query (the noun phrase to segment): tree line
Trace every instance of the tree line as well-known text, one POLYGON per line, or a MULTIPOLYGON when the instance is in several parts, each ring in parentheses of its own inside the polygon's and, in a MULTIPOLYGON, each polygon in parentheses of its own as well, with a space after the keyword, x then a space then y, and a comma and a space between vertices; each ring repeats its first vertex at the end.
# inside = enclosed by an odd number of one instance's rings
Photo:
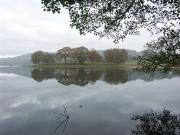
POLYGON ((55 53, 50 53, 41 51, 37 51, 32 54, 31 56, 31 60, 33 64, 38 64, 36 65, 43 64, 60 64, 64 63, 65 65, 68 64, 83 64, 86 62, 93 64, 96 62, 105 62, 109 64, 119 64, 127 61, 128 59, 128 52, 124 49, 118 49, 116 48, 112 49, 108 49, 103 52, 103 56, 100 55, 95 49, 89 50, 88 49, 88 48, 82 46, 82 47, 73 48, 67 47, 60 49, 55 53))

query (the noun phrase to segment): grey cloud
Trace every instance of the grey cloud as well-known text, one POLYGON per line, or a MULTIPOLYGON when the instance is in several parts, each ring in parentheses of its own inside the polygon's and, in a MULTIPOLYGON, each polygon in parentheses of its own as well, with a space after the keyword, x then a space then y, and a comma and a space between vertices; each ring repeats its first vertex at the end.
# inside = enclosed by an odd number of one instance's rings
POLYGON ((86 36, 80 36, 78 30, 71 29, 69 25, 70 23, 67 12, 63 10, 60 15, 58 14, 54 14, 43 12, 41 2, 36 0, 26 1, 10 1, 0 0, 1 3, 0 8, 0 31, 1 29, 0 38, 0 55, 18 55, 35 51, 36 50, 55 51, 60 48, 66 46, 75 47, 83 45, 89 48, 104 49, 117 47, 118 48, 122 48, 133 49, 139 51, 143 50, 144 44, 152 39, 146 31, 142 31, 142 35, 138 36, 130 36, 125 40, 118 44, 114 44, 112 40, 106 38, 100 39, 91 34, 87 34, 86 36))

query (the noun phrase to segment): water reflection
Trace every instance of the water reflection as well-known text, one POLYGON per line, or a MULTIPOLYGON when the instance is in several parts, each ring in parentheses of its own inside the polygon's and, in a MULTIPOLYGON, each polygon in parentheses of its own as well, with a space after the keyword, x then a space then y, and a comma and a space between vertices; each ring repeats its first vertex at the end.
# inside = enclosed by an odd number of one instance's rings
POLYGON ((54 131, 57 132, 58 129, 62 127, 63 129, 62 130, 63 134, 65 131, 70 117, 68 113, 67 108, 68 107, 64 106, 63 107, 64 110, 62 114, 61 112, 59 113, 53 113, 55 114, 57 118, 56 119, 57 126, 54 131))
POLYGON ((33 71, 32 69, 31 76, 32 78, 37 81, 40 82, 44 80, 46 80, 54 77, 53 76, 54 71, 50 70, 43 69, 43 70, 38 69, 34 69, 33 71))
POLYGON ((126 83, 128 80, 128 75, 127 71, 123 70, 111 69, 112 70, 108 70, 106 71, 104 79, 107 83, 112 84, 126 83))
POLYGON ((33 69, 31 73, 31 77, 35 80, 39 82, 43 80, 54 78, 60 83, 67 86, 72 84, 76 85, 83 86, 87 85, 89 83, 94 84, 97 80, 101 80, 106 82, 112 84, 126 83, 128 80, 128 74, 126 70, 120 69, 111 69, 101 70, 92 68, 88 69, 80 68, 76 68, 78 69, 72 69, 56 70, 38 69, 33 69))
POLYGON ((35 80, 39 82, 50 79, 54 78, 55 79, 60 83, 67 86, 72 84, 82 86, 84 86, 90 83, 90 84, 94 84, 95 82, 99 80, 104 81, 109 84, 115 85, 118 84, 123 84, 127 82, 127 81, 131 81, 139 79, 142 80, 149 82, 154 80, 168 79, 170 79, 174 77, 180 76, 180 70, 174 70, 169 73, 164 73, 158 72, 146 74, 142 72, 130 70, 115 68, 98 69, 96 68, 76 68, 74 69, 63 69, 59 70, 51 69, 33 69, 31 72, 31 77, 35 80))
POLYGON ((87 84, 88 84, 88 74, 85 70, 80 68, 81 69, 69 70, 66 69, 61 71, 56 71, 54 75, 54 76, 58 82, 64 85, 71 85, 71 84, 83 86, 87 84))
MULTIPOLYGON (((178 71, 173 71, 168 74, 162 74, 158 73, 150 74, 143 74, 143 73, 125 69, 97 69, 93 68, 79 69, 67 69, 57 70, 43 69, 21 68, 15 68, 13 69, 0 69, 4 73, 1 73, 0 78, 0 135, 54 135, 62 134, 64 128, 66 128, 63 134, 66 135, 130 135, 132 130, 137 121, 131 121, 132 114, 140 114, 148 110, 159 110, 165 107, 177 113, 180 113, 180 97, 179 99, 180 91, 180 80, 178 71), (59 113, 65 114, 63 108, 61 111, 62 105, 68 105, 67 111, 69 116, 69 121, 65 115, 58 119, 61 115, 59 113), (60 85, 56 84, 58 79, 65 84, 69 83, 68 86, 60 85), (31 74, 38 82, 38 83, 31 78, 31 74), (85 87, 78 87, 73 85, 81 85, 85 87), (55 131, 54 130, 60 125, 63 125, 55 131), (53 112, 57 112, 57 115, 54 115, 53 112), (160 79, 157 81, 152 81, 152 80, 160 79), (120 85, 125 82, 124 86, 120 85), (148 81, 148 82, 141 81, 143 80, 148 81)), ((138 119, 137 124, 139 124, 138 119)))
MULTIPOLYGON (((135 127, 132 131, 131 129, 130 135, 179 135, 180 133, 180 117, 179 113, 178 115, 169 110, 164 109, 164 110, 160 112, 154 111, 147 112, 143 114, 133 115, 134 116, 130 119, 136 122, 135 123, 134 125, 135 127)), ((68 113, 67 108, 66 106, 63 106, 63 113, 53 113, 57 116, 56 120, 57 126, 55 129, 55 132, 57 132, 61 127, 62 129, 63 134, 65 131, 70 117, 68 113)), ((80 108, 82 107, 80 104, 80 108)))

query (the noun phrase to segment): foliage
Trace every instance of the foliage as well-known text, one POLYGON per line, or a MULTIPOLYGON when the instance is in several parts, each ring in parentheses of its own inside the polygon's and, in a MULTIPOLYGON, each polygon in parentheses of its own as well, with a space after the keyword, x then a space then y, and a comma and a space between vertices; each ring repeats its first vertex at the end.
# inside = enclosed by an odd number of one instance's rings
POLYGON ((120 55, 121 60, 119 61, 123 62, 126 62, 128 59, 128 52, 124 49, 119 50, 121 51, 121 57, 120 55))
POLYGON ((137 121, 136 130, 132 130, 131 134, 134 135, 179 135, 180 133, 180 119, 179 115, 174 114, 168 110, 164 109, 163 111, 158 113, 156 112, 144 113, 146 114, 140 115, 136 115, 132 117, 132 121, 133 120, 137 121))
POLYGON ((91 50, 90 52, 89 50, 88 57, 89 61, 92 63, 96 61, 97 63, 97 61, 101 61, 102 59, 102 57, 98 54, 96 50, 91 50))
MULTIPOLYGON (((153 34, 161 33, 166 31, 166 27, 170 29, 169 34, 173 34, 171 31, 179 32, 180 24, 180 0, 100 0, 102 1, 96 0, 41 0, 43 7, 44 11, 50 11, 54 13, 60 13, 61 8, 67 9, 69 13, 71 23, 71 27, 74 27, 80 31, 80 34, 93 33, 102 37, 106 36, 112 38, 116 44, 122 39, 123 40, 128 35, 138 35, 141 28, 145 29, 153 34)), ((141 57, 139 64, 142 64, 142 68, 145 72, 154 71, 160 66, 165 64, 164 71, 170 69, 174 65, 178 63, 176 61, 179 54, 172 57, 163 52, 159 52, 159 47, 154 47, 154 49, 157 49, 155 55, 152 56, 148 54, 144 57, 141 57), (163 63, 159 62, 163 59, 163 63)), ((161 42, 160 44, 165 44, 160 48, 165 49, 166 43, 171 44, 170 40, 163 41, 159 41, 160 38, 164 40, 167 38, 165 36, 159 38, 158 41, 151 41, 151 46, 155 46, 161 42)), ((173 46, 168 46, 173 50, 173 46)))
MULTIPOLYGON (((34 52, 31 57, 31 61, 35 64, 54 64, 61 63, 63 58, 65 66, 68 63, 74 64, 78 64, 77 63, 82 65, 83 64, 87 61, 87 62, 90 61, 91 63, 96 62, 102 62, 103 60, 103 59, 98 52, 94 49, 89 51, 88 48, 82 46, 80 47, 75 48, 65 47, 63 48, 58 50, 56 54, 50 53, 45 52, 41 51, 34 52)), ((125 62, 128 58, 128 54, 126 50, 122 49, 108 49, 110 50, 106 50, 104 54, 108 62, 115 63, 120 63, 125 62), (111 55, 113 56, 110 56, 111 55)))
POLYGON ((31 61, 35 64, 39 64, 42 60, 43 52, 41 51, 37 51, 33 53, 31 57, 31 61))
POLYGON ((85 60, 86 62, 87 57, 87 53, 83 51, 77 51, 76 53, 76 57, 79 63, 80 64, 84 64, 85 60))
POLYGON ((45 64, 53 64, 55 59, 55 56, 52 54, 47 53, 43 53, 41 57, 41 62, 45 64))
POLYGON ((107 62, 112 64, 113 63, 117 64, 122 63, 126 61, 127 61, 128 57, 128 54, 126 50, 124 49, 109 49, 104 52, 104 56, 107 62))
POLYGON ((149 43, 146 44, 147 48, 147 51, 145 51, 144 55, 138 58, 138 64, 143 66, 141 68, 141 69, 146 72, 154 71, 158 69, 159 67, 165 72, 170 70, 172 66, 178 65, 180 61, 180 30, 176 30, 166 29, 163 34, 163 36, 159 37, 157 41, 153 41, 149 43))
POLYGON ((46 64, 50 64, 54 63, 55 56, 52 54, 47 53, 42 51, 37 51, 33 53, 31 57, 31 61, 35 64, 40 64, 41 63, 46 64))
POLYGON ((88 49, 85 47, 77 47, 79 48, 74 48, 72 52, 71 57, 76 59, 79 64, 84 64, 84 63, 87 59, 89 50, 88 52, 88 49))
POLYGON ((57 51, 56 55, 58 59, 64 58, 64 61, 66 65, 67 63, 67 58, 70 57, 71 53, 71 48, 69 47, 65 47, 57 51))
POLYGON ((112 64, 113 62, 113 53, 112 49, 107 49, 109 50, 105 50, 104 55, 105 59, 107 62, 112 64))
POLYGON ((74 27, 80 31, 80 34, 93 33, 101 37, 106 36, 113 38, 116 43, 121 39, 123 39, 129 34, 138 34, 140 28, 144 28, 151 31, 155 29, 159 30, 163 27, 165 27, 168 25, 172 25, 171 23, 175 24, 174 20, 179 22, 180 16, 180 0, 125 0, 127 1, 121 0, 100 0, 102 1, 96 0, 54 0, 56 1, 48 0, 41 0, 43 7, 45 11, 51 11, 54 13, 60 13, 61 7, 67 9, 69 13, 71 22, 71 26, 74 27))

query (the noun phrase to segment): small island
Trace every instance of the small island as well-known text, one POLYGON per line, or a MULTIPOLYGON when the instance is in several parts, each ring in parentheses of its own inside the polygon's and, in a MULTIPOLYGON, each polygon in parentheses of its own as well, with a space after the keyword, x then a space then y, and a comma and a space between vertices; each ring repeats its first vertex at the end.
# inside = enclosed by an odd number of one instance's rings
POLYGON ((63 48, 58 50, 56 53, 50 53, 41 51, 37 51, 32 54, 31 57, 31 62, 33 63, 32 67, 51 68, 61 68, 66 67, 70 68, 89 67, 136 67, 136 58, 130 58, 128 57, 128 53, 126 49, 119 49, 117 48, 109 49, 102 51, 97 51, 94 49, 90 49, 90 50, 87 48, 82 46, 80 47, 75 48, 65 47, 63 48))

